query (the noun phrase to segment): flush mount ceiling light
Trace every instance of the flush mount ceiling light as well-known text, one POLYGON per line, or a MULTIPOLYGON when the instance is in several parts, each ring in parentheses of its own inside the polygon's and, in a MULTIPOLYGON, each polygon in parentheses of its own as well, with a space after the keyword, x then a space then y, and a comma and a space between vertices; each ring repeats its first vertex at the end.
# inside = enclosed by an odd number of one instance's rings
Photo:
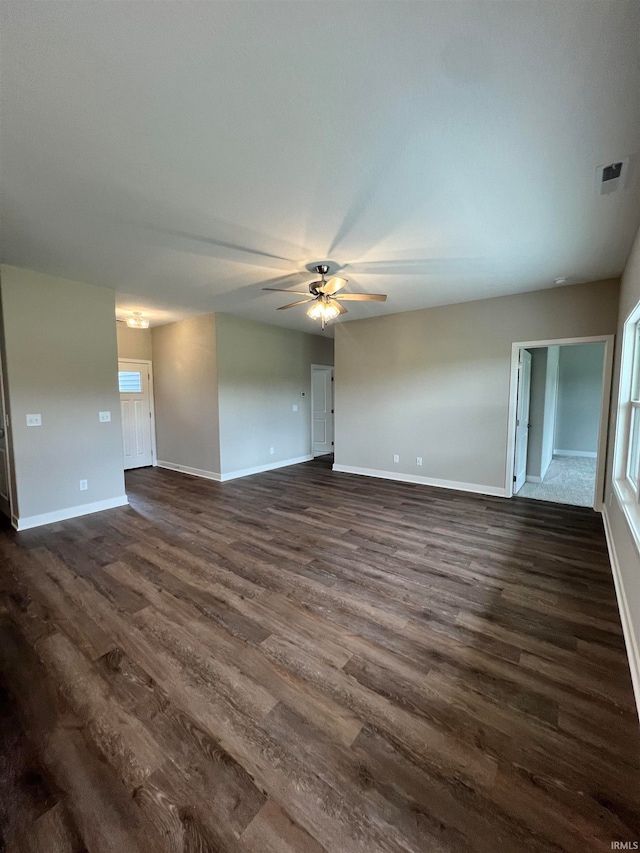
POLYGON ((319 264, 315 266, 315 271, 321 276, 321 280, 310 283, 308 295, 305 291, 293 291, 284 289, 267 287, 262 290, 302 294, 308 297, 278 308, 277 310, 283 310, 310 302, 315 303, 307 310, 307 315, 314 320, 320 319, 323 331, 326 324, 338 316, 347 312, 340 302, 345 300, 356 301, 386 301, 387 296, 383 294, 343 294, 339 296, 334 295, 348 283, 348 280, 335 276, 328 281, 324 278, 329 271, 329 264, 319 264))
POLYGON ((149 320, 143 317, 141 312, 133 312, 133 316, 126 319, 126 323, 128 327, 136 329, 145 329, 149 328, 149 320))

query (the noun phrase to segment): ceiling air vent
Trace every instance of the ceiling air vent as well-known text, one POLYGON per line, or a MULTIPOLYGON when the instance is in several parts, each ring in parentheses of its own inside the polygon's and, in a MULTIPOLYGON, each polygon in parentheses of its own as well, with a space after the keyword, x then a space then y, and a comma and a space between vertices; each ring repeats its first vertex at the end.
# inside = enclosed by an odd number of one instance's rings
POLYGON ((629 158, 623 160, 614 162, 610 164, 598 167, 596 171, 596 191, 598 195, 605 195, 613 193, 620 189, 625 187, 629 163, 629 158))

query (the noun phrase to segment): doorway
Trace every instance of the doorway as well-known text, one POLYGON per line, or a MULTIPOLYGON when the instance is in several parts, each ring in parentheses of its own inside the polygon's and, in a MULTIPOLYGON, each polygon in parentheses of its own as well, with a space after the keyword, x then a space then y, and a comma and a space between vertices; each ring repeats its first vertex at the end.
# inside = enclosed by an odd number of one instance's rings
POLYGON ((155 440, 155 421, 153 399, 152 364, 145 360, 118 360, 118 375, 122 421, 124 469, 127 470, 156 464, 155 440))
POLYGON ((8 415, 5 402, 5 391, 2 361, 0 356, 0 511, 9 518, 11 518, 11 504, 10 467, 8 427, 8 415))
POLYGON ((510 444, 507 461, 507 494, 521 497, 600 509, 603 499, 606 444, 613 351, 613 335, 594 338, 564 339, 553 341, 527 342, 513 345, 509 426, 510 444))
POLYGON ((314 457, 334 453, 334 366, 318 365, 311 365, 311 431, 312 452, 314 457))

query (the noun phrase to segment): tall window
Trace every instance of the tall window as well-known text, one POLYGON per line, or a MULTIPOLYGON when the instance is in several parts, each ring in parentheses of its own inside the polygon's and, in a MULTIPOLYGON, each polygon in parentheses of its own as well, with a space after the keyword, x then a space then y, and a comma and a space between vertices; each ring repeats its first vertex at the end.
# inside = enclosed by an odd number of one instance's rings
POLYGON ((637 544, 640 548, 640 302, 624 324, 621 358, 619 394, 615 436, 614 479, 614 489, 619 503, 625 515, 637 544))
POLYGON ((633 347, 631 373, 631 385, 629 398, 627 418, 626 463, 626 477, 637 499, 639 495, 640 469, 640 323, 635 323, 630 330, 633 336, 633 347))

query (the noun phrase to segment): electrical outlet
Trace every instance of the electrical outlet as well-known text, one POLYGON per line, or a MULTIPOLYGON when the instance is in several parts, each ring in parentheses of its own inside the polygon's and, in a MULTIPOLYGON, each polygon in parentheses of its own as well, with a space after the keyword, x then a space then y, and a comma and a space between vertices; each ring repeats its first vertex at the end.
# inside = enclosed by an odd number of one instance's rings
POLYGON ((399 455, 395 453, 393 459, 394 463, 399 463, 399 455))
POLYGON ((86 480, 80 480, 80 491, 84 491, 88 490, 88 481, 86 480))
POLYGON ((422 457, 418 456, 416 459, 416 463, 418 466, 422 466, 423 462, 423 461, 422 457))
POLYGON ((270 447, 270 454, 273 455, 275 454, 275 449, 274 447, 270 447))
POLYGON ((26 422, 27 426, 31 427, 40 426, 42 425, 42 419, 41 414, 26 414, 26 422))
POLYGON ((110 422, 111 420, 111 412, 109 411, 102 411, 104 412, 99 412, 99 421, 102 422, 110 422))

